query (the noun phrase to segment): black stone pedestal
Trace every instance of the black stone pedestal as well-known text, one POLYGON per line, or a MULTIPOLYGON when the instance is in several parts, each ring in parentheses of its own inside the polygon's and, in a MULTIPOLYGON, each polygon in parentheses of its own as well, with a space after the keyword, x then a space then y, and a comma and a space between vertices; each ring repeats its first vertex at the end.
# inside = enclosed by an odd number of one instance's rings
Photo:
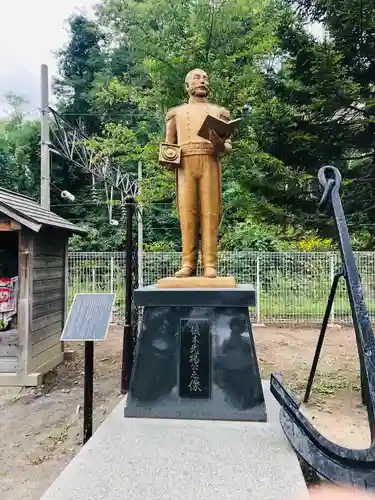
POLYGON ((144 307, 142 327, 137 344, 135 359, 125 411, 125 417, 201 419, 220 420, 267 421, 265 405, 248 308, 255 305, 255 289, 248 285, 240 285, 232 289, 158 289, 152 285, 135 291, 135 301, 138 306, 144 307))

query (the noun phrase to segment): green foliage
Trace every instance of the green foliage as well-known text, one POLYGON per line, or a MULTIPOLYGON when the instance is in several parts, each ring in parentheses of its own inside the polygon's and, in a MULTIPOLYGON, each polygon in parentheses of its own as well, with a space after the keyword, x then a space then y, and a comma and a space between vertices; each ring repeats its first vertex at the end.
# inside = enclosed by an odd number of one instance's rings
POLYGON ((232 231, 226 231, 220 242, 220 249, 225 250, 236 250, 236 249, 257 251, 261 252, 266 251, 276 251, 280 250, 280 240, 275 229, 267 225, 257 223, 251 220, 245 220, 247 221, 237 223, 232 231))
MULTIPOLYGON (((136 175, 140 160, 143 168, 143 180, 139 197, 143 210, 145 246, 149 249, 180 249, 180 240, 175 203, 175 176, 158 163, 158 147, 164 136, 165 111, 185 101, 184 77, 193 67, 201 67, 209 73, 212 91, 210 99, 227 107, 233 117, 243 117, 242 127, 235 133, 233 154, 223 161, 223 201, 224 215, 221 227, 221 250, 279 251, 283 250, 324 251, 334 248, 334 229, 329 219, 317 213, 318 186, 317 171, 323 164, 333 164, 341 169, 344 179, 342 194, 355 249, 373 249, 375 241, 369 234, 375 214, 374 158, 375 76, 374 8, 371 0, 343 0, 339 3, 328 0, 228 0, 221 2, 206 0, 103 0, 98 4, 95 22, 76 14, 69 19, 70 37, 68 44, 58 52, 59 76, 53 87, 59 100, 58 110, 71 124, 83 126, 88 137, 87 146, 94 151, 98 162, 108 157, 117 162, 122 170, 136 175), (305 30, 309 21, 319 21, 327 35, 321 41, 305 30)), ((72 248, 86 250, 123 250, 125 242, 123 223, 114 228, 108 224, 107 195, 103 185, 97 185, 97 199, 93 197, 89 176, 71 162, 54 156, 52 168, 52 206, 57 213, 75 222, 83 222, 90 230, 88 238, 72 239, 72 248), (59 198, 62 188, 75 194, 76 202, 68 205, 59 198)), ((0 127, 0 173, 2 185, 39 197, 39 128, 37 123, 25 121, 22 97, 8 93, 11 115, 0 127)), ((115 193, 114 217, 120 220, 119 193, 115 193)))
MULTIPOLYGON (((59 100, 58 111, 68 123, 84 129, 87 137, 100 132, 102 121, 100 110, 97 110, 91 94, 98 78, 105 70, 105 59, 102 49, 105 38, 97 23, 90 21, 80 14, 71 16, 69 20, 70 36, 68 44, 57 52, 59 71, 59 76, 54 83, 55 94, 59 100)), ((90 184, 91 177, 80 167, 74 164, 67 159, 53 155, 52 175, 55 187, 51 192, 51 204, 56 213, 76 223, 85 223, 91 230, 87 238, 76 238, 71 242, 72 248, 86 250, 93 249, 100 250, 108 247, 109 241, 116 244, 115 248, 123 243, 123 234, 116 235, 114 229, 108 225, 108 216, 105 200, 105 192, 102 185, 98 187, 98 199, 94 198, 90 184), (60 199, 60 190, 67 190, 75 195, 75 203, 69 203, 60 199)))
POLYGON ((375 63, 373 34, 374 18, 373 3, 369 0, 344 0, 338 3, 330 0, 298 0, 292 4, 297 7, 297 15, 286 9, 277 31, 280 49, 283 55, 281 68, 268 72, 267 87, 272 99, 264 101, 253 114, 253 123, 261 148, 280 162, 281 168, 277 170, 272 164, 264 165, 264 178, 249 188, 266 198, 268 203, 261 207, 263 215, 268 217, 272 215, 278 220, 288 220, 309 229, 318 229, 323 236, 332 237, 332 225, 327 225, 327 218, 315 214, 318 192, 317 173, 319 168, 325 164, 335 164, 341 171, 346 182, 342 190, 346 212, 350 213, 349 220, 356 230, 360 227, 369 224, 374 214, 374 186, 372 178, 374 151, 373 147, 375 98, 374 91, 375 79, 373 69, 375 63), (324 39, 318 40, 306 31, 305 26, 310 21, 319 21, 325 32, 324 39))
POLYGON ((327 239, 322 239, 316 236, 312 236, 309 238, 305 238, 299 241, 298 246, 299 250, 305 252, 326 251, 330 251, 334 249, 334 246, 331 240, 327 239))
MULTIPOLYGON (((132 63, 123 74, 112 77, 92 95, 96 105, 103 109, 123 109, 124 103, 128 105, 129 114, 123 122, 104 126, 100 138, 94 138, 95 144, 105 154, 117 152, 124 165, 135 159, 134 151, 143 164, 143 181, 140 199, 146 208, 145 223, 149 244, 159 240, 178 243, 176 230, 169 237, 168 232, 171 225, 178 228, 176 214, 172 212, 168 222, 164 218, 165 228, 161 233, 160 213, 158 219, 147 213, 147 207, 159 202, 170 203, 175 198, 175 176, 158 163, 158 145, 163 138, 165 112, 171 107, 179 104, 186 99, 184 80, 187 73, 194 67, 202 67, 210 74, 212 91, 211 100, 229 108, 233 117, 243 116, 243 126, 236 138, 234 155, 224 161, 224 200, 227 211, 226 228, 235 220, 241 224, 234 239, 224 236, 223 246, 228 248, 258 245, 259 248, 277 248, 274 236, 267 236, 256 243, 256 238, 261 237, 264 226, 258 228, 256 222, 249 226, 246 213, 239 215, 239 199, 247 196, 246 192, 233 190, 235 180, 252 176, 256 178, 262 177, 263 163, 278 162, 261 150, 247 114, 242 110, 255 106, 265 91, 265 73, 277 54, 276 27, 282 15, 282 9, 271 0, 250 3, 243 0, 230 0, 219 4, 204 0, 198 2, 149 0, 145 2, 105 0, 98 8, 99 23, 109 34, 107 40, 114 47, 112 65, 121 46, 121 54, 130 53, 132 63), (141 149, 133 148, 124 152, 124 137, 133 145, 135 138, 141 149), (249 235, 246 241, 241 240, 245 232, 249 235), (251 239, 250 232, 255 229, 255 237, 251 239)), ((252 199, 251 208, 255 209, 260 200, 252 199)))
MULTIPOLYGON (((227 249, 301 249, 305 240, 305 248, 328 249, 329 245, 316 245, 316 230, 329 240, 334 234, 327 218, 316 213, 318 191, 316 173, 324 163, 333 163, 344 171, 347 179, 355 178, 372 159, 371 79, 358 76, 351 65, 358 61, 353 50, 346 50, 355 40, 346 40, 350 30, 337 20, 350 13, 351 28, 356 26, 358 5, 345 0, 339 9, 332 10, 329 1, 300 1, 301 13, 297 16, 286 0, 254 2, 231 0, 219 3, 203 0, 197 2, 148 0, 143 2, 132 0, 103 0, 97 10, 99 27, 107 34, 105 41, 106 69, 97 74, 91 86, 90 99, 100 111, 104 121, 100 131, 90 144, 103 155, 117 155, 126 170, 136 172, 136 159, 143 163, 143 181, 140 199, 146 207, 145 218, 147 245, 159 241, 178 241, 169 228, 178 224, 173 210, 168 220, 154 216, 146 209, 156 203, 172 203, 175 195, 175 176, 158 164, 158 144, 163 139, 164 119, 167 109, 185 100, 184 77, 192 67, 203 67, 211 76, 212 100, 228 107, 233 117, 243 117, 243 124, 235 137, 233 154, 224 161, 224 207, 226 211, 222 229, 221 247, 227 249), (332 38, 319 41, 307 32, 303 24, 308 15, 322 18, 332 38), (358 111, 358 103, 366 103, 366 111, 358 111)), ((346 185, 345 202, 350 212, 367 199, 363 192, 365 184, 354 186, 349 181, 346 185)), ((366 220, 366 215, 352 216, 353 220, 366 220)), ((370 25, 365 23, 362 30, 367 33, 370 25)), ((358 236, 357 244, 365 240, 358 236)))
POLYGON ((83 123, 89 136, 100 129, 100 117, 93 113, 90 94, 93 83, 98 73, 104 69, 104 61, 101 46, 105 38, 96 23, 88 20, 82 15, 74 15, 69 18, 70 38, 68 45, 57 52, 59 71, 60 76, 54 81, 54 91, 60 102, 59 110, 65 114, 73 124, 83 123))
POLYGON ((171 252, 176 251, 176 245, 174 241, 170 241, 162 240, 161 241, 157 241, 150 243, 144 245, 144 251, 147 252, 161 252, 159 253, 171 252))
POLYGON ((123 226, 116 227, 115 229, 105 223, 105 220, 100 220, 95 223, 92 222, 84 225, 88 231, 87 236, 83 237, 76 235, 71 238, 69 242, 69 247, 70 251, 97 252, 109 252, 117 250, 125 250, 126 234, 123 226))
POLYGON ((2 187, 25 194, 32 197, 38 197, 39 178, 40 174, 39 166, 40 158, 39 154, 40 128, 38 122, 25 119, 24 107, 26 102, 22 96, 18 96, 12 93, 7 93, 6 98, 9 109, 8 117, 2 121, 0 136, 0 178, 2 187))

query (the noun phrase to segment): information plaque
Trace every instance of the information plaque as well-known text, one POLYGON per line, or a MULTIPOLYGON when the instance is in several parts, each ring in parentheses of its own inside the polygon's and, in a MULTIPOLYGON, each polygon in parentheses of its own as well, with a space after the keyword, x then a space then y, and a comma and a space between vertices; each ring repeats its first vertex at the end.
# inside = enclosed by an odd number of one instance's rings
POLYGON ((61 336, 61 341, 104 341, 107 335, 109 325, 115 300, 115 294, 109 293, 85 293, 83 294, 76 294, 66 323, 61 336))
POLYGON ((210 322, 206 319, 181 319, 180 326, 180 345, 179 368, 179 397, 189 399, 207 399, 211 397, 211 387, 212 383, 211 370, 211 341, 210 322))

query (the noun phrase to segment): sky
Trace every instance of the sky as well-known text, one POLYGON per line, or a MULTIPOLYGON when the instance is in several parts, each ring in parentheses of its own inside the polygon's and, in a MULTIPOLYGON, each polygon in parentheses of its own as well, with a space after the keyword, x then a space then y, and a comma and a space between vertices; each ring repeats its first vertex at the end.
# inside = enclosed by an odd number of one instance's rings
POLYGON ((75 12, 82 11, 92 16, 92 8, 97 2, 93 0, 0 0, 0 116, 4 116, 6 109, 6 102, 3 97, 5 93, 11 91, 26 98, 28 102, 27 109, 31 114, 37 116, 40 103, 40 64, 48 64, 50 81, 57 69, 54 52, 62 47, 68 40, 67 25, 66 19, 75 12))

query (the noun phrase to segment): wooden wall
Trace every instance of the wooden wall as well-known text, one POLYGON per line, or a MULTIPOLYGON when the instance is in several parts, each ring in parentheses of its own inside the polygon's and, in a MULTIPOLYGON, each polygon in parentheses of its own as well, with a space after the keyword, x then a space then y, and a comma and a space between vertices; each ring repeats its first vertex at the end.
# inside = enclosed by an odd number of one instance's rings
POLYGON ((17 373, 19 369, 21 353, 17 329, 11 329, 13 330, 4 331, 0 332, 0 373, 17 373))
POLYGON ((37 370, 49 363, 55 358, 62 354, 63 348, 60 338, 64 324, 66 309, 66 279, 67 237, 63 232, 50 229, 34 234, 33 249, 32 296, 31 340, 30 344, 31 350, 27 371, 37 370))

